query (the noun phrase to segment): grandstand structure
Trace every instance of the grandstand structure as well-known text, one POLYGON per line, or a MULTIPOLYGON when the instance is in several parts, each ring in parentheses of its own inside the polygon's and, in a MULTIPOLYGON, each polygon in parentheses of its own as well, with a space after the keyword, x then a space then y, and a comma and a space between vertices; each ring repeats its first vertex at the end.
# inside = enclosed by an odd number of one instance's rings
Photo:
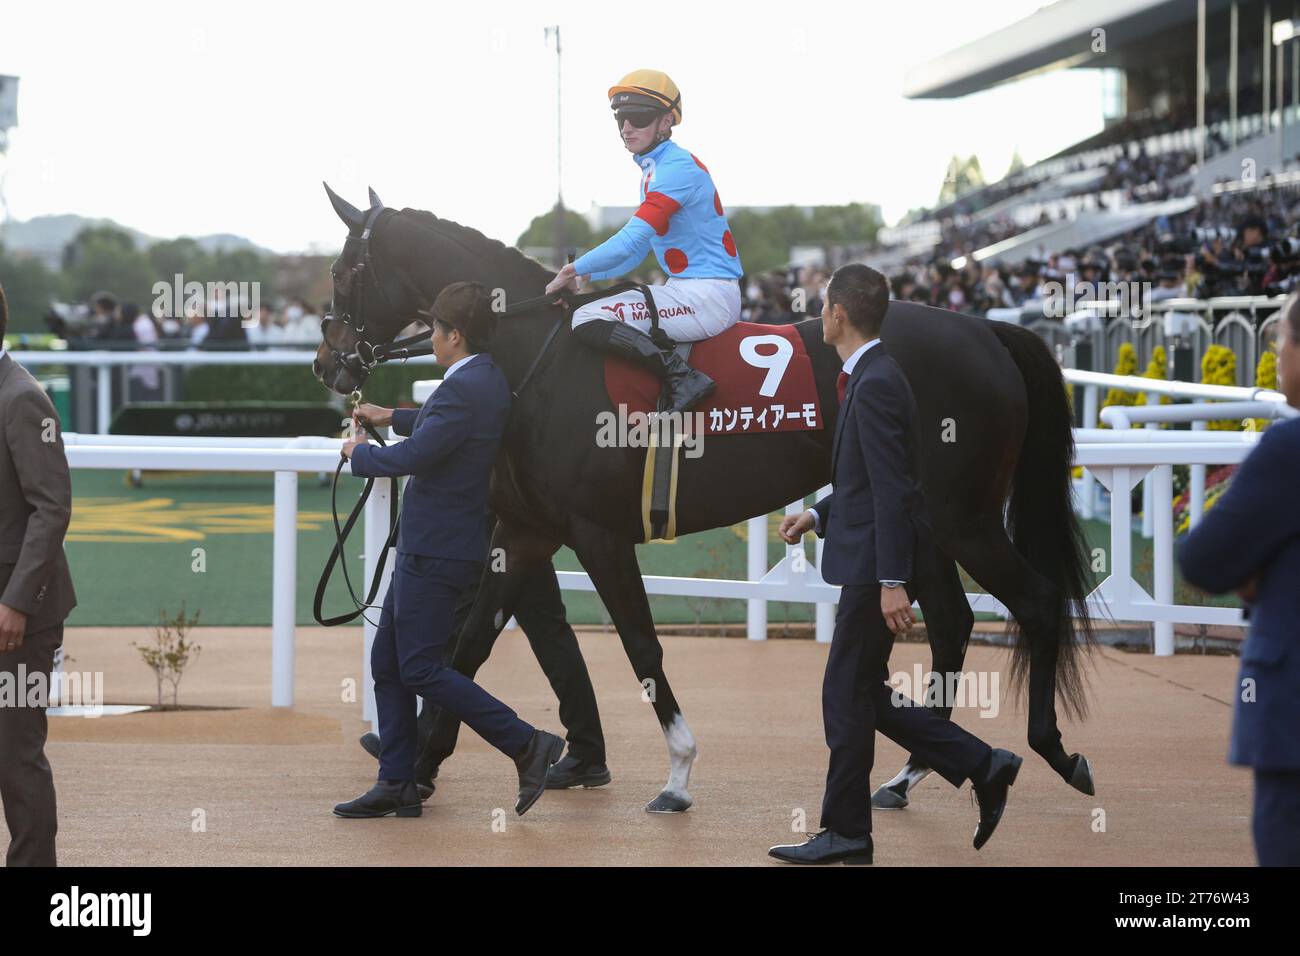
MULTIPOLYGON (((1081 368, 1107 368, 1110 356, 1075 351, 1079 329, 1098 334, 1110 325, 1110 315, 1081 325, 1078 316, 1044 313, 1044 285, 1078 280, 1144 282, 1165 303, 1154 335, 1130 334, 1144 364, 1155 345, 1183 346, 1182 366, 1189 373, 1227 316, 1239 338, 1242 322, 1251 329, 1249 355, 1267 350, 1263 327, 1274 311, 1257 307, 1289 290, 1300 269, 1300 241, 1291 250, 1300 192, 1300 4, 1291 0, 1058 0, 1013 24, 914 66, 903 78, 908 98, 960 98, 1009 82, 1037 83, 1043 74, 1062 69, 1105 69, 1110 97, 1102 131, 1053 155, 882 231, 864 260, 895 277, 895 290, 940 305, 1035 325, 1064 350, 1063 361, 1081 368), (1226 305, 1197 310, 1189 323, 1170 311, 1169 301, 1251 296, 1250 309, 1226 305), (1244 229, 1251 220, 1261 225, 1258 234, 1244 229)), ((1237 384, 1253 384, 1254 368, 1242 361, 1237 384)))

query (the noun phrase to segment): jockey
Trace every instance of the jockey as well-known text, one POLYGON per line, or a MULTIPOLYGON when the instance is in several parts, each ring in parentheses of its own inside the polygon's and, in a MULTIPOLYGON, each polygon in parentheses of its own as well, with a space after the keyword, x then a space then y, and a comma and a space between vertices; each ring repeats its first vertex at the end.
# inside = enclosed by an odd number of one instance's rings
MULTIPOLYGON (((637 69, 607 91, 622 139, 641 171, 639 209, 620 231, 561 270, 546 288, 547 295, 564 288, 576 289, 578 279, 613 279, 637 267, 652 248, 667 278, 666 284, 651 286, 661 330, 676 342, 698 341, 721 333, 739 321, 742 304, 738 281, 743 271, 717 190, 704 163, 670 139, 672 127, 682 121, 681 97, 675 84, 664 72, 637 69)), ((648 334, 652 325, 642 293, 633 291, 589 302, 576 310, 572 320, 573 335, 589 346, 623 357, 668 383, 670 411, 684 411, 713 392, 715 383, 706 375, 689 367, 673 349, 661 350, 648 334)))

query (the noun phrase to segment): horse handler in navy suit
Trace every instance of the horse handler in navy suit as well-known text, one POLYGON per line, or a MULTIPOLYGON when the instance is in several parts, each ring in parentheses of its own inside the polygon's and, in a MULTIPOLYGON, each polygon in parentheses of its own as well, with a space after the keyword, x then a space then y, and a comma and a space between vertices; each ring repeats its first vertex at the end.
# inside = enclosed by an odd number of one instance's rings
MULTIPOLYGON (((1236 687, 1228 762, 1254 768, 1253 836, 1259 865, 1300 867, 1300 496, 1300 420, 1293 419, 1268 425, 1255 448, 1233 476, 1227 491, 1181 544, 1177 554, 1184 577, 1196 586, 1213 593, 1237 592, 1249 606, 1249 632, 1242 649, 1239 679, 1236 687)), ((1278 370, 1281 390, 1291 408, 1300 408, 1300 299, 1293 293, 1284 306, 1278 332, 1278 370)))
POLYGON ((821 816, 822 831, 801 844, 772 847, 768 854, 787 863, 872 863, 870 775, 877 729, 925 762, 956 787, 970 778, 981 810, 973 845, 979 850, 997 827, 1022 758, 1006 750, 994 749, 948 719, 895 693, 888 683, 888 661, 895 637, 913 625, 911 582, 918 531, 927 533, 919 481, 915 399, 906 378, 879 338, 890 296, 888 279, 866 265, 852 264, 837 269, 828 285, 822 317, 824 342, 834 346, 844 363, 837 385, 840 399, 832 456, 833 493, 800 515, 784 518, 779 535, 793 545, 812 529, 825 538, 821 571, 826 582, 843 586, 823 684, 823 715, 826 741, 831 752, 821 816))
POLYGON ((544 792, 548 769, 561 757, 564 741, 521 720, 514 711, 444 662, 458 597, 479 578, 488 548, 487 505, 489 478, 506 425, 512 393, 504 375, 484 349, 497 324, 488 291, 479 283, 457 282, 444 289, 432 306, 432 342, 437 358, 447 369, 442 382, 418 412, 365 406, 365 420, 375 425, 390 425, 408 440, 385 447, 370 446, 363 432, 343 445, 342 453, 351 460, 352 475, 363 477, 410 477, 404 492, 392 579, 385 598, 371 656, 381 743, 378 782, 368 793, 333 809, 341 817, 420 816, 423 805, 414 779, 417 750, 417 695, 455 715, 516 763, 519 778, 518 815, 527 811, 544 792))

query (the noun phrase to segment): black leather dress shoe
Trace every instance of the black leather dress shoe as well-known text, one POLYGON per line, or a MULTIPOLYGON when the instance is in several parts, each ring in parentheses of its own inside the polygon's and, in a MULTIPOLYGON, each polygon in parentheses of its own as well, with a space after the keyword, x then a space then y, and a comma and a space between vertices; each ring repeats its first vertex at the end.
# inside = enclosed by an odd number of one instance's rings
POLYGON ((335 815, 347 818, 372 818, 393 815, 400 817, 419 817, 422 812, 420 796, 413 781, 388 781, 380 780, 369 792, 353 800, 336 805, 333 811, 335 815))
POLYGON ((989 767, 983 780, 973 786, 980 811, 980 818, 973 840, 974 849, 978 850, 988 841, 1000 821, 1006 806, 1009 789, 1017 777, 1023 758, 1008 750, 994 749, 991 754, 989 767))
MULTIPOLYGON (((380 759, 380 737, 372 732, 368 732, 359 738, 359 743, 366 752, 375 759, 380 759)), ((436 790, 432 778, 427 781, 417 781, 417 788, 421 801, 427 801, 436 790)))
POLYGON ((546 782, 546 789, 564 789, 576 787, 593 788, 607 785, 612 779, 606 764, 581 760, 573 756, 571 752, 549 769, 546 782))
POLYGON ((527 747, 515 760, 519 778, 519 793, 515 812, 521 816, 537 801, 545 790, 549 768, 559 760, 564 750, 564 740, 545 731, 536 730, 527 747))
POLYGON ((801 844, 773 846, 768 855, 784 862, 802 864, 826 864, 842 862, 848 865, 870 865, 873 861, 873 843, 870 834, 859 837, 847 837, 828 829, 820 832, 801 844))

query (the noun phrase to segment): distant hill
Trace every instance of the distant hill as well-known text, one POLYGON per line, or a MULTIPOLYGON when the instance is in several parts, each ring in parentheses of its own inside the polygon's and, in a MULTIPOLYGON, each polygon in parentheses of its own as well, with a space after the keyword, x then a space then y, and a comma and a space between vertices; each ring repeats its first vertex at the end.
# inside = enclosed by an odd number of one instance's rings
MULTIPOLYGON (((154 237, 109 219, 94 219, 72 214, 38 216, 26 221, 10 220, 0 232, 0 242, 10 251, 27 253, 39 258, 53 270, 60 267, 63 248, 84 228, 92 226, 113 226, 127 232, 141 248, 158 241, 160 237, 154 237)), ((194 237, 197 243, 207 251, 222 251, 236 249, 248 249, 263 255, 275 255, 271 251, 257 245, 244 237, 227 233, 194 237)))

